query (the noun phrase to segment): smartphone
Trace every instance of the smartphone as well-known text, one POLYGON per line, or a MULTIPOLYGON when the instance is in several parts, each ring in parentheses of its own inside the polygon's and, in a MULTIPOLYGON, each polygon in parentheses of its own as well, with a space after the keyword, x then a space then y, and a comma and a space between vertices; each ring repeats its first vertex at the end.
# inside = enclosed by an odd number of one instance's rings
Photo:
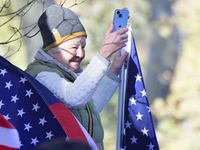
POLYGON ((114 13, 114 18, 113 20, 114 28, 113 32, 119 30, 121 28, 126 28, 127 26, 127 24, 129 16, 129 10, 125 8, 123 9, 116 9, 114 13))

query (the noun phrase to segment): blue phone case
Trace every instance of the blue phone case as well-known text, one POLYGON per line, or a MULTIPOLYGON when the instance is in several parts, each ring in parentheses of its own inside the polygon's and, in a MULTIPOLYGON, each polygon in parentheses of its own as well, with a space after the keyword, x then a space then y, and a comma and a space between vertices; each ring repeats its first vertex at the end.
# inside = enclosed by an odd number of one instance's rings
POLYGON ((114 14, 113 25, 114 23, 114 28, 113 32, 119 30, 121 28, 126 28, 127 26, 128 19, 129 17, 129 13, 128 9, 116 9, 114 14))

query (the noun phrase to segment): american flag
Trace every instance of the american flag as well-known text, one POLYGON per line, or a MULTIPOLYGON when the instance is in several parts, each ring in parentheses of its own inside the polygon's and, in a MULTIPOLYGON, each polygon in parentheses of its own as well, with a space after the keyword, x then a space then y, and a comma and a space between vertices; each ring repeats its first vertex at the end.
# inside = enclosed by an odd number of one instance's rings
POLYGON ((124 128, 123 135, 124 139, 123 140, 122 149, 131 150, 159 150, 159 148, 156 136, 153 122, 146 92, 143 79, 141 70, 137 53, 135 44, 134 39, 131 28, 129 30, 129 40, 131 40, 131 51, 129 55, 127 74, 126 85, 124 112, 124 128))
MULTIPOLYGON (((65 138, 71 140, 79 140, 87 142, 94 149, 98 149, 95 143, 86 131, 76 119, 67 107, 58 100, 49 90, 28 74, 10 63, 7 60, 0 56, 0 114, 16 128, 19 134, 20 138, 20 150, 33 150, 40 143, 46 141, 50 141, 57 138, 65 138)), ((4 135, 0 134, 0 138, 4 138, 4 135)))

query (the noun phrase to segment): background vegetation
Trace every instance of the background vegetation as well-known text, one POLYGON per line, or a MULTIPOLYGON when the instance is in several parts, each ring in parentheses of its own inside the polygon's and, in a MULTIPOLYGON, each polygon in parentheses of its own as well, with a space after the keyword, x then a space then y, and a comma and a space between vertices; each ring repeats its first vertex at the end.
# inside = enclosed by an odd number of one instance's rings
MULTIPOLYGON (((200 36, 200 1, 196 0, 108 0, 103 0, 99 1, 91 0, 81 1, 67 0, 64 7, 69 7, 76 3, 78 4, 71 8, 78 14, 88 33, 86 52, 86 58, 83 63, 84 68, 91 58, 100 49, 104 34, 112 21, 115 9, 126 7, 130 10, 130 16, 129 23, 131 23, 136 43, 137 49, 150 102, 155 124, 157 137, 161 150, 175 150, 179 149, 186 150, 191 149, 196 150, 200 149, 200 144, 198 140, 200 137, 200 91, 200 50, 200 46, 199 42, 200 36)), ((23 12, 30 11, 26 14, 20 13, 20 15, 7 24, 0 27, 0 43, 7 41, 11 36, 13 32, 13 27, 17 27, 24 35, 31 27, 24 29, 23 27, 34 24, 43 11, 43 2, 45 1, 37 0, 30 9, 26 8, 23 12)), ((118 91, 116 93, 101 114, 103 124, 105 131, 105 149, 114 150, 116 143, 116 131, 118 91)), ((39 34, 32 38, 22 37, 21 49, 7 59, 24 70, 30 61, 32 61, 37 50, 43 44, 39 34)), ((0 14, 0 25, 13 16, 1 16, 7 13, 14 12, 32 0, 19 0, 17 1, 11 1, 11 7, 2 10, 0 14)), ((19 40, 8 44, 1 44, 0 51, 0 55, 6 57, 16 51, 20 46, 19 40)), ((54 0, 48 0, 44 6, 45 9, 54 0)), ((30 35, 35 34, 39 28, 35 28, 30 35)), ((6 0, 1 0, 2 6, 6 0)), ((19 37, 19 33, 12 38, 19 37)))

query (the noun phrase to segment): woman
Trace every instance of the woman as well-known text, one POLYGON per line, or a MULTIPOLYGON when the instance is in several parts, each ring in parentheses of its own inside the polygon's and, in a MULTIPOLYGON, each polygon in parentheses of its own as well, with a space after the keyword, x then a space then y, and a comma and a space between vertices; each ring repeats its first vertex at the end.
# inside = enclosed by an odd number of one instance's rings
POLYGON ((92 59, 84 71, 81 66, 81 63, 85 56, 85 50, 87 34, 77 15, 72 11, 59 5, 51 5, 41 16, 38 21, 38 25, 40 29, 43 40, 43 47, 39 49, 35 57, 35 61, 29 65, 26 71, 34 77, 56 95, 60 101, 64 103, 72 112, 89 133, 97 144, 101 150, 103 149, 103 130, 99 114, 113 95, 120 83, 120 80, 117 76, 120 72, 123 61, 127 58, 128 52, 121 55, 119 50, 124 47, 128 36, 126 33, 128 31, 127 27, 116 32, 112 32, 114 27, 112 23, 105 34, 102 47, 92 59), (113 62, 111 64, 110 57, 116 52, 113 62))

